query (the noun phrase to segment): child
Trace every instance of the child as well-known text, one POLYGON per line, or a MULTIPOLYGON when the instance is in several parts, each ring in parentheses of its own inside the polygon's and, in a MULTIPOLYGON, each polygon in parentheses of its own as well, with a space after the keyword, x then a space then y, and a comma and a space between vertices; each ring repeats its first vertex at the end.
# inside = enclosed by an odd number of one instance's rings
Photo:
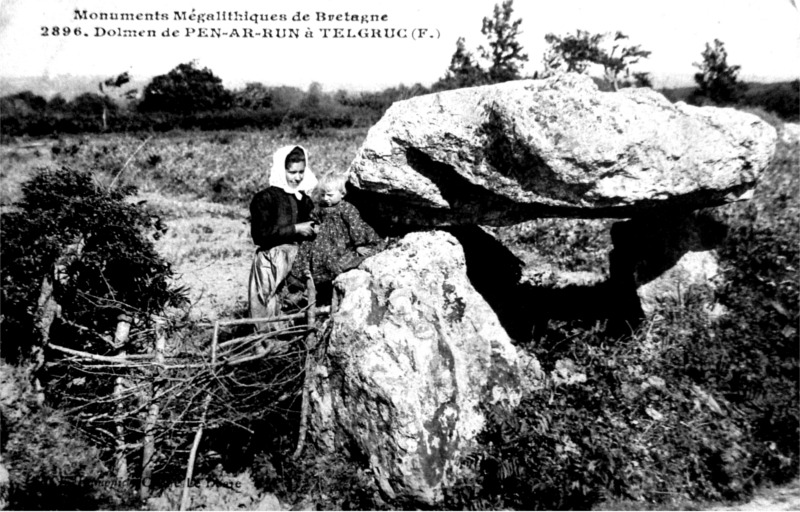
MULTIPOLYGON (((311 217, 313 203, 307 194, 318 182, 307 166, 306 150, 300 146, 285 146, 275 152, 269 179, 270 187, 256 194, 250 204, 251 222, 251 235, 258 248, 254 256, 249 281, 249 309, 251 318, 268 318, 280 315, 280 302, 277 296, 278 289, 289 273, 298 250, 298 243, 312 239, 316 233, 311 217)), ((263 322, 255 326, 258 331, 273 331, 285 327, 281 324, 263 322)))
POLYGON ((336 276, 359 265, 365 258, 379 251, 383 244, 382 240, 377 234, 361 217, 357 209, 350 203, 343 200, 346 193, 345 184, 347 179, 346 175, 330 173, 321 178, 314 195, 319 206, 313 214, 317 221, 317 237, 300 248, 292 273, 296 278, 311 275, 317 288, 318 300, 323 303, 329 302, 332 290, 330 284, 336 276))

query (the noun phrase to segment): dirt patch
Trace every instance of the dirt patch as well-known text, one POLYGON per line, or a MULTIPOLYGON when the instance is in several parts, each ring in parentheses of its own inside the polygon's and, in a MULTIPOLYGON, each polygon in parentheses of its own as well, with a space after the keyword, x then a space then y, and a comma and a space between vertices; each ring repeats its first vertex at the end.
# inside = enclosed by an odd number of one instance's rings
POLYGON ((743 511, 747 510, 752 511, 764 511, 768 510, 777 511, 781 511, 800 510, 800 477, 786 486, 764 488, 759 490, 751 500, 743 504, 732 506, 714 507, 710 510, 721 511, 743 511))
POLYGON ((785 123, 782 130, 781 135, 786 142, 791 143, 793 142, 796 143, 800 140, 800 123, 785 123))
POLYGON ((155 242, 157 251, 171 263, 176 274, 174 284, 185 288, 190 299, 189 318, 193 320, 213 320, 240 316, 246 311, 247 299, 247 285, 252 257, 255 247, 250 238, 248 212, 241 207, 218 204, 188 196, 170 198, 151 193, 138 196, 136 200, 146 200, 147 204, 161 213, 168 228, 166 235, 155 242))

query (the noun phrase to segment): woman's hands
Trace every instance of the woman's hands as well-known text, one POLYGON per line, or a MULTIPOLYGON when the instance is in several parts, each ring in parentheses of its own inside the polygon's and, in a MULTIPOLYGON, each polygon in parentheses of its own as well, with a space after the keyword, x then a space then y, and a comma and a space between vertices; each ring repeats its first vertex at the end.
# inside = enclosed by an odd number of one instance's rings
POLYGON ((294 225, 296 233, 308 238, 316 236, 317 232, 316 227, 316 223, 313 221, 306 222, 300 223, 294 225))

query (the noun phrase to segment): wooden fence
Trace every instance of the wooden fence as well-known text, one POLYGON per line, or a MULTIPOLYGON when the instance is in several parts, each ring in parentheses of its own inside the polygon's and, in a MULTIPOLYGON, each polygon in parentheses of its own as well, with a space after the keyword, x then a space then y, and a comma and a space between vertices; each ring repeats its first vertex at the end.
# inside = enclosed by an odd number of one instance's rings
MULTIPOLYGON (((237 414, 227 414, 236 407, 236 397, 242 394, 230 388, 245 385, 237 382, 237 371, 263 359, 290 356, 303 359, 302 369, 296 374, 281 376, 264 386, 292 382, 302 395, 299 432, 294 457, 301 455, 306 437, 309 393, 307 377, 317 345, 317 325, 320 318, 330 314, 330 307, 315 307, 316 297, 313 281, 308 280, 308 306, 298 313, 269 318, 219 320, 203 326, 212 328, 210 343, 199 350, 177 353, 174 344, 168 343, 166 318, 153 318, 154 329, 147 333, 149 349, 146 353, 128 353, 132 319, 123 315, 119 317, 113 343, 118 349, 114 355, 99 355, 58 345, 51 338, 46 348, 61 354, 61 358, 48 362, 48 366, 66 366, 82 375, 114 377, 113 393, 87 400, 68 411, 74 420, 108 446, 113 445, 115 478, 122 483, 131 481, 127 464, 133 455, 141 453, 139 492, 142 500, 150 496, 153 474, 160 463, 158 444, 179 438, 194 437, 187 458, 180 510, 186 510, 199 447, 205 431, 225 423, 236 424, 237 414), (222 328, 274 322, 293 322, 289 327, 267 332, 258 332, 220 341, 222 328)), ((236 425, 252 434, 245 424, 236 425)), ((170 459, 180 451, 173 447, 170 459)))

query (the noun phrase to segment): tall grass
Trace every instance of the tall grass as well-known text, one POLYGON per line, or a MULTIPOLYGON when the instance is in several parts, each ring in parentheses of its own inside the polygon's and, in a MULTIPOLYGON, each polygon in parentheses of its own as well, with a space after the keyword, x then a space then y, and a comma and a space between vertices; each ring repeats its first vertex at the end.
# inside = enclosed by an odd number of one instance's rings
POLYGON ((90 168, 106 176, 108 180, 116 178, 120 183, 136 185, 142 192, 158 192, 165 195, 188 194, 218 202, 246 205, 255 193, 266 186, 274 151, 282 145, 299 144, 307 148, 309 155, 309 166, 317 176, 333 171, 346 169, 354 158, 367 130, 354 129, 319 132, 309 136, 297 137, 282 131, 244 132, 183 132, 154 138, 122 134, 96 137, 70 137, 62 139, 53 148, 54 159, 81 168, 90 168))

